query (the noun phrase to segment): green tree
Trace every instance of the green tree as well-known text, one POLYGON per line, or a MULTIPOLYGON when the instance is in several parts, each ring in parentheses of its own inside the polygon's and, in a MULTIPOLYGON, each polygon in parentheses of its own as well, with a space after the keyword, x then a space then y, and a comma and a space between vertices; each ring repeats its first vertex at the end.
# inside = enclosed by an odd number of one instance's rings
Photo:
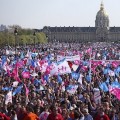
POLYGON ((34 40, 35 38, 35 42, 36 44, 41 43, 47 43, 47 39, 45 34, 42 32, 36 32, 36 33, 35 37, 34 34, 33 36, 34 30, 30 29, 22 29, 20 26, 16 25, 12 25, 14 26, 9 26, 9 29, 3 32, 0 32, 0 46, 3 46, 7 44, 8 46, 8 44, 12 46, 16 45, 15 44, 15 40, 16 40, 16 44, 18 45, 33 44, 34 44, 34 40), (18 30, 18 33, 16 37, 15 39, 14 30, 17 26, 18 30))

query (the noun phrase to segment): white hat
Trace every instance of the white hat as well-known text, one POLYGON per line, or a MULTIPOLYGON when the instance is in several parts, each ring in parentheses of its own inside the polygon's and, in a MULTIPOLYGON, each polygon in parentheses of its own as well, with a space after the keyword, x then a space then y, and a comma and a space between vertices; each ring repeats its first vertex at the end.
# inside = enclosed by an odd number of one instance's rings
POLYGON ((74 108, 72 106, 68 109, 73 110, 74 108))

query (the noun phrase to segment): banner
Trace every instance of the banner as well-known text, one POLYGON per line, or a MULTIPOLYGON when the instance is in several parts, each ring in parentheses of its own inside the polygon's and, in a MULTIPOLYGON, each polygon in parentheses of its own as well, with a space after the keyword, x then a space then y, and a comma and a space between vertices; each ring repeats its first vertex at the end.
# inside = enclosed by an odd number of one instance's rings
POLYGON ((64 56, 66 57, 58 55, 57 56, 57 62, 65 58, 67 62, 68 61, 80 61, 80 56, 79 55, 71 56, 64 56))
POLYGON ((6 51, 6 55, 11 55, 15 54, 15 51, 7 50, 6 51))
POLYGON ((94 93, 94 99, 96 104, 97 104, 101 103, 101 99, 100 90, 97 88, 95 88, 93 89, 94 93))
POLYGON ((57 74, 61 75, 64 74, 71 73, 71 70, 69 66, 67 61, 64 61, 58 65, 54 64, 56 63, 52 64, 52 65, 50 73, 52 75, 59 75, 57 74))

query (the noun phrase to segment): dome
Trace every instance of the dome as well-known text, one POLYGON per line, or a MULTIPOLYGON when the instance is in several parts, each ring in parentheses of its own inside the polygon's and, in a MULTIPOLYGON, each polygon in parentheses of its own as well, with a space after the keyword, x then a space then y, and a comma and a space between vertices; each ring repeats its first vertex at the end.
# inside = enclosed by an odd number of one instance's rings
POLYGON ((108 15, 104 9, 104 7, 103 3, 101 3, 100 8, 100 9, 97 13, 95 23, 95 27, 109 27, 109 19, 108 15))
POLYGON ((102 2, 100 8, 100 9, 97 14, 96 17, 99 18, 108 18, 108 15, 104 9, 104 6, 102 2))

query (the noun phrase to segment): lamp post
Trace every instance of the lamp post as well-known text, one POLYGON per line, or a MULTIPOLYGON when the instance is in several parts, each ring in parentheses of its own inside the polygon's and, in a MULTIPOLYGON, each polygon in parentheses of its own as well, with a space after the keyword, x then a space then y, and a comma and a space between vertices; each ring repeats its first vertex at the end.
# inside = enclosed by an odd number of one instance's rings
POLYGON ((16 27, 14 31, 15 39, 15 57, 16 55, 16 44, 17 40, 16 42, 18 33, 18 31, 16 27))
POLYGON ((33 33, 34 39, 34 49, 35 47, 35 39, 36 33, 35 32, 33 33))

